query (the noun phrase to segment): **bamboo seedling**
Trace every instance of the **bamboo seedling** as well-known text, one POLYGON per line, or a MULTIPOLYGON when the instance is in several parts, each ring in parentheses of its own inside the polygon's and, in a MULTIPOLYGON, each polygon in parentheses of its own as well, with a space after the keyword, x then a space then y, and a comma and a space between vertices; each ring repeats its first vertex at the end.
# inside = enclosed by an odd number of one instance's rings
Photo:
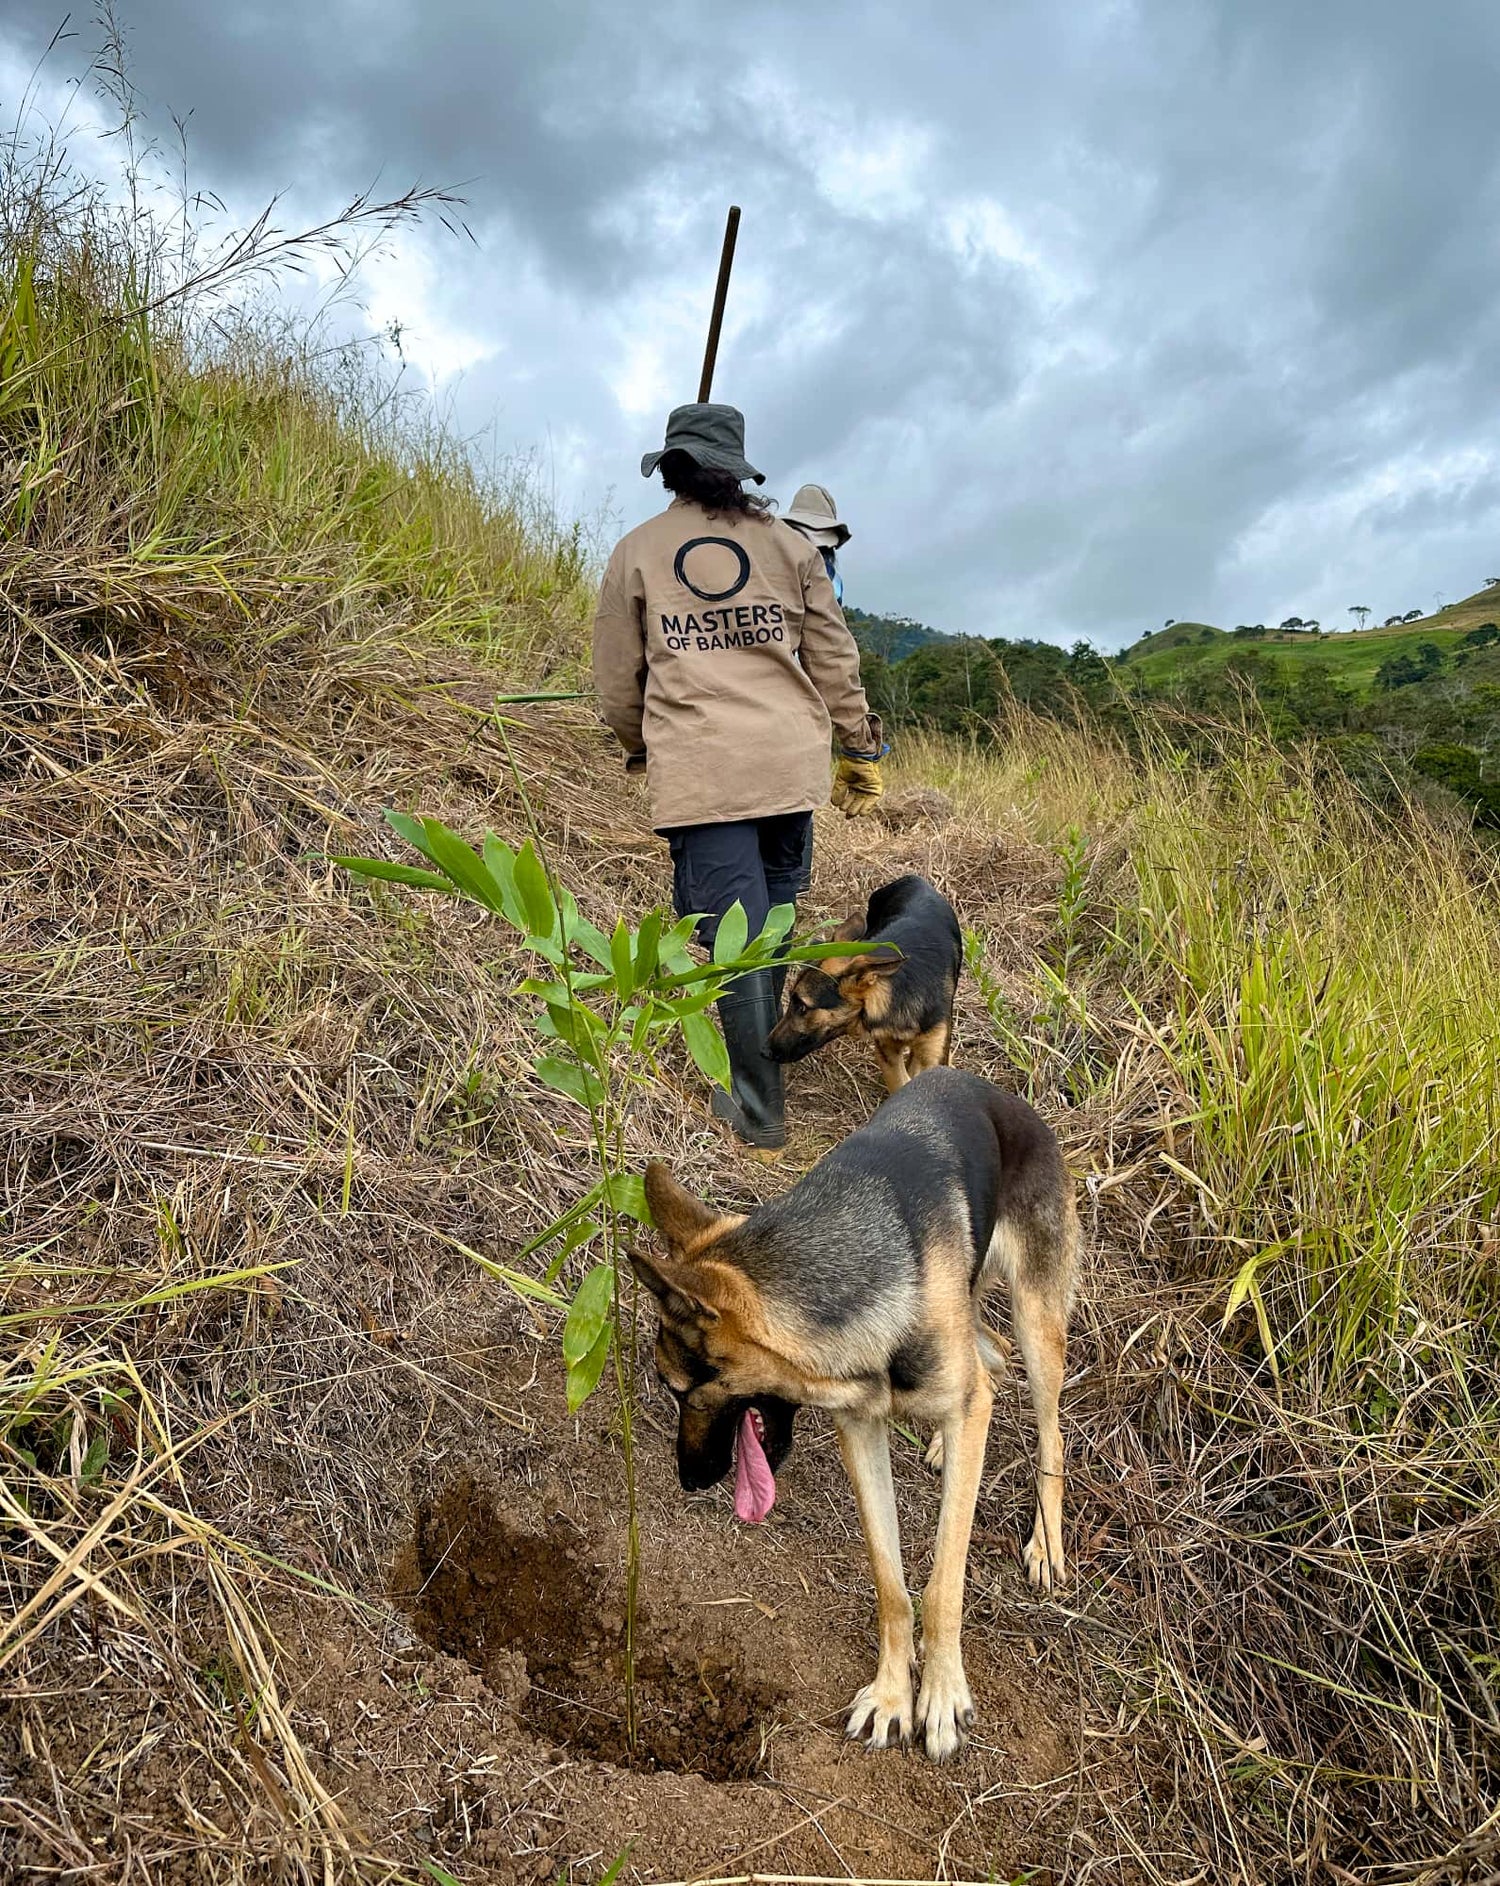
MULTIPOLYGON (((567 1308, 561 1339, 568 1411, 575 1414, 593 1394, 613 1356, 628 1504, 626 1581, 625 1712, 628 1740, 636 1742, 634 1644, 639 1555, 634 1472, 635 1291, 622 1288, 630 1269, 621 1222, 650 1226, 642 1178, 631 1169, 627 1128, 634 1096, 659 1075, 662 1049, 679 1036, 701 1072, 726 1091, 731 1080, 727 1049, 710 1012, 723 990, 739 977, 781 960, 792 964, 854 954, 874 945, 828 942, 787 945, 795 913, 790 903, 774 907, 753 939, 739 901, 723 914, 708 962, 695 962, 687 947, 701 918, 652 909, 633 927, 620 915, 608 934, 583 915, 572 892, 558 882, 528 800, 530 835, 518 849, 488 831, 477 849, 439 820, 386 811, 387 824, 426 861, 420 866, 339 854, 332 862, 360 876, 470 901, 509 926, 538 967, 516 990, 540 1005, 531 1018, 537 1041, 531 1064, 534 1077, 585 1115, 595 1171, 584 1195, 534 1236, 507 1266, 485 1261, 485 1269, 522 1296, 567 1308), (595 1245, 603 1251, 570 1295, 558 1288, 569 1259, 595 1245), (539 1279, 519 1268, 546 1253, 548 1260, 539 1279)), ((512 776, 525 801, 524 787, 511 755, 512 776)))

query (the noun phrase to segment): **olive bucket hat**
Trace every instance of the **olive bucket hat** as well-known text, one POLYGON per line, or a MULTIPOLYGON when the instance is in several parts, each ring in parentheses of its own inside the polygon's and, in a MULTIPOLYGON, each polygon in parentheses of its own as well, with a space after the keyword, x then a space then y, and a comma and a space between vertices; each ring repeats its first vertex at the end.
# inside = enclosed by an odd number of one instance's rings
POLYGON ((651 477, 668 451, 682 450, 704 469, 726 472, 739 479, 765 483, 765 475, 749 464, 744 453, 744 415, 732 406, 714 403, 697 403, 674 408, 668 419, 663 449, 643 455, 641 467, 643 477, 651 477))
POLYGON ((810 483, 800 487, 795 494, 791 506, 781 514, 783 521, 794 526, 821 548, 838 550, 852 535, 850 527, 839 520, 835 502, 830 492, 823 486, 810 483))

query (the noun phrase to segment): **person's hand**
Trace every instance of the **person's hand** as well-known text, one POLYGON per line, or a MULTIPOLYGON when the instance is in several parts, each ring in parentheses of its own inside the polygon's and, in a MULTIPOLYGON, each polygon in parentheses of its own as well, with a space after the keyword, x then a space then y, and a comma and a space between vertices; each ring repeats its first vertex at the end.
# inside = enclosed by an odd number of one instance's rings
POLYGON ((832 803, 843 811, 848 818, 864 817, 873 812, 884 790, 878 759, 864 758, 842 755, 838 761, 831 796, 832 803))

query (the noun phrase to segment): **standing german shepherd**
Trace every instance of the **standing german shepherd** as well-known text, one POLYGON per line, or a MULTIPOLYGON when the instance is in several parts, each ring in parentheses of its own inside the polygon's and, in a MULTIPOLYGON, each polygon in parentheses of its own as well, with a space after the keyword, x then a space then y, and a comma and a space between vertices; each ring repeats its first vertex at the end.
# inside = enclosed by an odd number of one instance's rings
POLYGON ((722 1215, 687 1192, 660 1163, 646 1168, 646 1194, 668 1256, 631 1255, 637 1275, 660 1303, 655 1367, 678 1405, 677 1457, 680 1483, 690 1491, 716 1484, 736 1465, 736 1513, 752 1522, 767 1516, 800 1404, 830 1409, 858 1506, 877 1591, 881 1653, 874 1678, 853 1700, 847 1732, 881 1746, 920 1733, 934 1761, 954 1754, 974 1716, 960 1648, 966 1561, 1000 1356, 978 1319, 982 1299, 1004 1278, 1038 1427, 1038 1502, 1024 1562, 1032 1585, 1048 1592, 1063 1581, 1063 1457, 1058 1408, 1079 1241, 1072 1187, 1054 1136, 1028 1105, 976 1076, 943 1067, 904 1088, 785 1195, 744 1217, 722 1215), (934 1423, 942 1443, 943 1486, 934 1569, 923 1599, 923 1680, 913 1711, 913 1613, 903 1575, 886 1424, 894 1416, 934 1423))
POLYGON ((962 938, 957 918, 949 902, 925 879, 913 873, 879 888, 870 897, 865 915, 853 914, 834 931, 832 941, 871 941, 890 947, 807 965, 794 979, 786 1012, 768 1038, 765 1052, 775 1061, 794 1062, 844 1034, 869 1036, 888 1091, 893 1094, 915 1075, 950 1059, 955 995, 962 959, 962 938))

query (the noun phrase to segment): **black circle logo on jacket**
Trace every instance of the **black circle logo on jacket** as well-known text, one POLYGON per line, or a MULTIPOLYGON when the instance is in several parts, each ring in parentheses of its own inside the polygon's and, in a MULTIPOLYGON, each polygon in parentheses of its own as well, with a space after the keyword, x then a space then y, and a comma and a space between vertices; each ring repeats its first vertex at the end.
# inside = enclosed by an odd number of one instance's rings
POLYGON ((680 546, 674 560, 674 575, 694 596, 705 602, 713 604, 724 602, 739 594, 746 587, 752 573, 750 559, 743 547, 733 539, 709 536, 690 539, 680 546), (739 573, 736 579, 728 588, 715 592, 699 588, 685 573, 685 560, 692 550, 711 545, 729 551, 736 559, 739 573))

